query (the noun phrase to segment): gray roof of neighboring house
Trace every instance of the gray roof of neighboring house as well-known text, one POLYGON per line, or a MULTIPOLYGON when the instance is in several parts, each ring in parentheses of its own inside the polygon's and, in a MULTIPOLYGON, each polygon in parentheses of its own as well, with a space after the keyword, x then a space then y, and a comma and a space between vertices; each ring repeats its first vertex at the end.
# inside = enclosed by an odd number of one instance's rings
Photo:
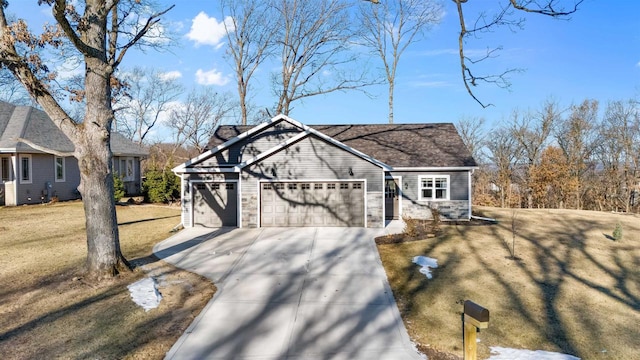
MULTIPOLYGON (((68 138, 51 120, 45 112, 29 106, 17 106, 0 100, 0 151, 23 152, 41 152, 16 139, 23 138, 45 148, 61 152, 73 152, 75 147, 68 138)), ((111 133, 111 146, 113 154, 117 156, 148 156, 148 151, 129 140, 120 133, 111 133)))
MULTIPOLYGON (((339 125, 308 125, 312 128, 350 147, 368 155, 386 164, 396 168, 409 167, 475 167, 477 164, 452 123, 433 123, 431 124, 393 124, 339 125)), ((210 140, 207 148, 213 148, 242 133, 254 126, 241 126, 225 125, 218 128, 210 140)))

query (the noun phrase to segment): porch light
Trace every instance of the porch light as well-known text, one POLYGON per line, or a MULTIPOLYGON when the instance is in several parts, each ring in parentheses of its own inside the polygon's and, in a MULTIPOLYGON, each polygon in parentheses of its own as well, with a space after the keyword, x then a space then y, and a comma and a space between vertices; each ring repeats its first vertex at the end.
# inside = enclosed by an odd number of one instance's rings
POLYGON ((271 168, 271 173, 274 178, 277 178, 277 174, 275 168, 271 168))
POLYGON ((349 167, 348 172, 350 176, 353 176, 353 174, 354 176, 353 171, 351 167, 349 167))

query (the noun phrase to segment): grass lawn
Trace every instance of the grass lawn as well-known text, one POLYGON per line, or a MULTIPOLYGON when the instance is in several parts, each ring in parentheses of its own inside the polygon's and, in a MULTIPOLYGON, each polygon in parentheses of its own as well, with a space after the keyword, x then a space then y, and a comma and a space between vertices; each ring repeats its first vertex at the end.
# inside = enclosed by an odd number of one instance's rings
POLYGON ((81 201, 50 204, 0 208, 0 359, 70 358, 112 359, 127 358, 161 359, 215 292, 215 287, 206 279, 176 268, 152 256, 152 246, 171 235, 170 231, 180 220, 180 209, 157 206, 118 206, 117 211, 122 251, 127 259, 137 266, 135 271, 98 285, 86 283, 80 276, 86 255, 86 239, 84 229, 84 213, 81 201), (159 307, 146 312, 131 300, 127 285, 150 274, 157 278, 163 298, 159 307))
POLYGON ((512 210, 478 207, 482 215, 500 220, 496 225, 442 225, 443 233, 435 238, 397 244, 378 245, 380 254, 404 321, 413 340, 422 346, 462 356, 462 336, 461 323, 462 301, 470 299, 490 309, 490 327, 479 333, 479 358, 487 358, 490 354, 489 347, 494 346, 563 352, 585 359, 637 359, 640 346, 640 216, 569 210, 516 210, 515 260, 511 257, 512 235, 511 228, 512 210), (438 259, 439 267, 433 271, 433 279, 428 280, 411 261, 417 254, 438 259), (610 236, 619 221, 622 225, 624 238, 620 241, 613 241, 610 236))

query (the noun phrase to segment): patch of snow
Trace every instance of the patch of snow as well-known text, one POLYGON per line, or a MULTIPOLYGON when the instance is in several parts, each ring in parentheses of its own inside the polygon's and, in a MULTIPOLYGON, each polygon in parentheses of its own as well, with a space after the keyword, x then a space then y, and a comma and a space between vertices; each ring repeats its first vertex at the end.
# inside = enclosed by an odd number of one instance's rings
POLYGON ((490 347, 491 357, 487 360, 580 360, 580 358, 571 355, 553 352, 537 350, 538 351, 497 347, 490 347))
POLYGON ((144 308, 145 311, 148 311, 159 306, 162 296, 157 289, 157 282, 152 278, 145 278, 126 286, 129 290, 132 300, 138 305, 144 308))
POLYGON ((438 267, 437 263, 437 259, 427 257, 423 256, 415 256, 413 259, 413 263, 414 263, 421 266, 420 273, 425 274, 425 275, 428 279, 432 279, 432 274, 431 272, 433 268, 437 268, 438 267))

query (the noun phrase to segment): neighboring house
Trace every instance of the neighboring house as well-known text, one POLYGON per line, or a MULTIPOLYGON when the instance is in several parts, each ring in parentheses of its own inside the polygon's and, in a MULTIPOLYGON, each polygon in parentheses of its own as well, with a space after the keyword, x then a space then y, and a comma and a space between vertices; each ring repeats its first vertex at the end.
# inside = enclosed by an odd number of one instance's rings
MULTIPOLYGON (((58 156, 54 153, 70 153, 74 151, 74 145, 55 125, 43 111, 27 106, 16 106, 0 100, 0 205, 16 205, 48 202, 53 196, 61 200, 68 200, 81 198, 77 188, 80 182, 80 176, 77 160, 71 156, 58 156), (21 139, 38 146, 38 150, 17 139, 21 139)), ((123 177, 126 191, 130 194, 138 194, 141 189, 141 175, 140 160, 148 155, 148 152, 118 133, 112 133, 111 147, 113 154, 113 170, 123 177)))
POLYGON ((258 126, 219 126, 209 144, 209 150, 172 170, 182 178, 182 222, 185 227, 197 225, 208 226, 266 227, 271 226, 330 226, 385 227, 385 220, 399 218, 404 215, 415 218, 431 218, 431 207, 437 207, 445 220, 469 219, 471 214, 471 175, 477 165, 452 124, 327 125, 307 126, 284 115, 280 115, 258 126))

